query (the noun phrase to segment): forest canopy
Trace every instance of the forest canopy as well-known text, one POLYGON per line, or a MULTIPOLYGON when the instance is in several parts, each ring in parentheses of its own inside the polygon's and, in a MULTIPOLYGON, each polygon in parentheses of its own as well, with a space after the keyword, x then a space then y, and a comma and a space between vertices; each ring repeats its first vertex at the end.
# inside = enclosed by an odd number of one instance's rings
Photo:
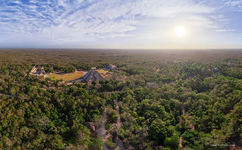
POLYGON ((103 143, 110 149, 118 148, 115 143, 118 138, 123 145, 124 149, 144 149, 148 150, 155 149, 173 150, 180 149, 194 149, 199 150, 208 149, 223 149, 242 148, 242 139, 242 52, 238 50, 186 50, 178 50, 164 51, 153 50, 149 51, 127 50, 0 50, 0 141, 0 147, 10 149, 103 149, 103 143), (102 81, 85 84, 74 83, 69 86, 60 80, 54 80, 42 76, 30 75, 29 72, 33 66, 38 65, 44 66, 48 73, 58 70, 68 73, 79 69, 88 70, 92 67, 105 68, 109 64, 115 64, 117 68, 110 77, 102 81), (84 123, 92 121, 98 130, 103 122, 103 112, 106 112, 107 117, 105 128, 110 136, 105 142, 100 135, 92 132, 84 123), (120 118, 120 127, 116 124, 120 118), (117 114, 117 108, 121 114, 117 114))

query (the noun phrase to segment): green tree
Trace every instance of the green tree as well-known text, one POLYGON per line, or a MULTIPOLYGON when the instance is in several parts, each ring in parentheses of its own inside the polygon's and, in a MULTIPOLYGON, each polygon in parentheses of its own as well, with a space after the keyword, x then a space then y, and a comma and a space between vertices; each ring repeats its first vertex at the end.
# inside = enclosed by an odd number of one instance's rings
POLYGON ((16 94, 16 90, 15 87, 11 87, 9 91, 9 92, 11 95, 15 95, 16 94))

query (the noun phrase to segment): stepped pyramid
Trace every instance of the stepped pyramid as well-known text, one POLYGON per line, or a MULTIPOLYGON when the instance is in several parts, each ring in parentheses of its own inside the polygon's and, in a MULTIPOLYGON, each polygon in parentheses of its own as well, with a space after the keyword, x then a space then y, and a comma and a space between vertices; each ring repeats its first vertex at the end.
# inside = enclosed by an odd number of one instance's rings
POLYGON ((104 79, 97 70, 96 67, 92 67, 90 71, 83 76, 83 79, 87 82, 89 82, 96 81, 96 82, 100 80, 104 80, 104 79))
POLYGON ((115 70, 117 67, 114 65, 111 64, 104 69, 106 70, 115 70))

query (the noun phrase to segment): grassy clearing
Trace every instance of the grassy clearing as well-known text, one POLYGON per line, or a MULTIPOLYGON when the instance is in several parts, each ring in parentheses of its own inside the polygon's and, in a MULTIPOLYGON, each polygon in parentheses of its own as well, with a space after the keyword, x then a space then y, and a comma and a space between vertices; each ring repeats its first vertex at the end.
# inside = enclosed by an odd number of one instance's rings
POLYGON ((97 71, 104 77, 102 78, 106 78, 112 75, 108 74, 106 74, 110 71, 106 71, 102 69, 98 69, 97 71))
POLYGON ((97 71, 101 74, 107 75, 106 74, 110 71, 106 71, 102 69, 98 69, 97 71))
MULTIPOLYGON (((78 71, 74 73, 65 74, 61 75, 54 73, 49 75, 50 78, 53 79, 59 79, 59 80, 61 79, 66 82, 78 79, 84 76, 87 72, 88 71, 78 71)), ((100 70, 96 70, 105 78, 109 76, 111 75, 106 74, 109 72, 102 69, 98 69, 100 70)))
POLYGON ((78 71, 74 73, 65 74, 61 75, 55 74, 50 74, 49 77, 53 79, 62 79, 64 81, 70 81, 75 80, 82 77, 83 76, 88 72, 85 71, 78 71))

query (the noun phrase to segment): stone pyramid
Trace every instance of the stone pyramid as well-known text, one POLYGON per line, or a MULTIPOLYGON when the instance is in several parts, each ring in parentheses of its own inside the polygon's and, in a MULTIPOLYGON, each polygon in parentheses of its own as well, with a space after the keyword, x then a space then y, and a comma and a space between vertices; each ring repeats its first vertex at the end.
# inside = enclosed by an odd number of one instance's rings
POLYGON ((117 67, 114 65, 111 64, 104 69, 106 70, 115 70, 117 67))
POLYGON ((83 78, 86 82, 90 82, 94 81, 98 82, 100 80, 104 80, 104 79, 100 74, 95 67, 92 67, 90 71, 86 74, 83 76, 83 78))

